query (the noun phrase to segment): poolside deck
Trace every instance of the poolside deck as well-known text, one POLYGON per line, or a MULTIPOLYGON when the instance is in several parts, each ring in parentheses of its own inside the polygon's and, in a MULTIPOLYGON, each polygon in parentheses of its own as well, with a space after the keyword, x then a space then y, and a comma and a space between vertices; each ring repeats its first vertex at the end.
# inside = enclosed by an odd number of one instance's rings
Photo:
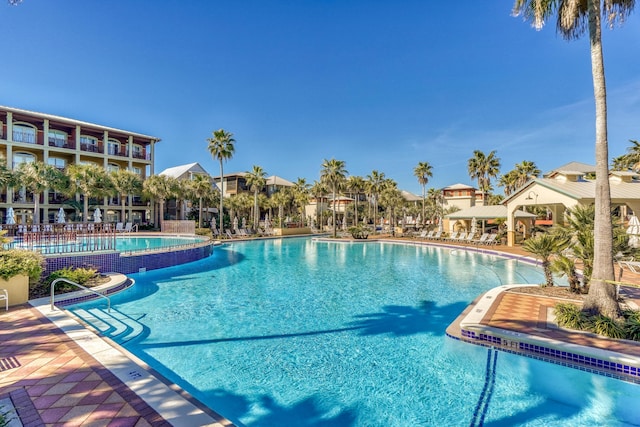
MULTIPOLYGON (((148 426, 189 425, 188 414, 178 422, 169 422, 113 373, 35 308, 27 305, 13 307, 7 312, 0 310, 0 400, 10 394, 24 426, 148 426)), ((584 346, 596 352, 606 349, 640 358, 640 344, 614 340, 546 327, 548 310, 557 300, 551 298, 519 293, 501 292, 480 320, 483 326, 514 332, 523 336, 557 340, 572 345, 584 346)), ((446 331, 452 335, 460 334, 460 321, 473 310, 480 299, 480 295, 446 331)), ((232 426, 229 421, 207 410, 214 426, 232 426)), ((528 256, 522 249, 499 246, 490 248, 519 256, 528 256)), ((640 284, 640 275, 624 271, 624 281, 640 284)), ((640 303, 640 292, 629 292, 627 298, 640 303)))

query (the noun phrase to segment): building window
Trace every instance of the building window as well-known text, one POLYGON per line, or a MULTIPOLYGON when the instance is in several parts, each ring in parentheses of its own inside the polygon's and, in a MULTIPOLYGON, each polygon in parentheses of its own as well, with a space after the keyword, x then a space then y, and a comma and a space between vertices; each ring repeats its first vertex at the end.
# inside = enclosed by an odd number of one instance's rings
POLYGON ((144 150, 142 146, 135 144, 132 147, 133 153, 133 157, 138 158, 144 158, 144 150))
POLYGON ((19 152, 15 152, 13 156, 13 169, 16 169, 20 164, 25 163, 31 163, 35 161, 36 160, 34 155, 30 153, 19 152))
POLYGON ((120 142, 117 140, 113 139, 109 139, 108 142, 108 154, 111 155, 119 155, 120 151, 120 142))
POLYGON ((48 141, 50 146, 61 147, 65 147, 67 142, 67 135, 65 132, 57 130, 49 130, 48 135, 48 141))
POLYGON ((36 128, 30 125, 26 124, 13 124, 13 141, 17 142, 36 144, 36 128))
POLYGON ((85 151, 97 152, 98 150, 98 142, 97 138, 91 136, 83 135, 80 138, 81 149, 85 151))
POLYGON ((136 166, 132 167, 131 166, 131 171, 140 176, 142 176, 142 169, 139 167, 134 167, 136 166))
POLYGON ((53 166, 57 168, 58 169, 63 170, 66 166, 66 160, 62 158, 54 157, 49 157, 48 160, 48 164, 53 166))
POLYGON ((111 163, 108 163, 107 167, 107 171, 109 172, 118 171, 120 169, 119 165, 111 163))

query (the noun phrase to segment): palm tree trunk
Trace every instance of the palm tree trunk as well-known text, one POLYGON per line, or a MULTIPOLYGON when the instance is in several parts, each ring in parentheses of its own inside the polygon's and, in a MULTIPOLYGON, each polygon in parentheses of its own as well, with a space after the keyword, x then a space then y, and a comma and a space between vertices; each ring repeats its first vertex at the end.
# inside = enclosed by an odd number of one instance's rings
POLYGON ((335 238, 337 237, 336 220, 336 190, 335 185, 332 189, 332 194, 333 198, 332 205, 332 217, 333 237, 335 238))
POLYGON ((199 199, 199 211, 198 224, 198 228, 202 228, 202 221, 203 203, 203 199, 201 196, 199 199))
POLYGON ((588 0, 589 14, 589 31, 591 50, 592 73, 595 99, 596 127, 596 146, 595 150, 596 158, 594 246, 594 261, 592 277, 588 293, 583 308, 586 311, 601 313, 612 318, 618 318, 620 314, 619 306, 616 297, 616 290, 614 285, 607 281, 614 281, 613 252, 613 235, 611 217, 611 205, 608 163, 607 111, 606 98, 606 88, 601 38, 600 7, 600 0, 588 0))
POLYGON ((33 221, 34 224, 39 224, 40 215, 39 212, 39 194, 33 193, 34 201, 33 221))
POLYGON ((125 209, 126 211, 125 204, 125 197, 122 196, 124 195, 120 195, 121 199, 121 222, 125 223, 125 209))
POLYGON ((219 215, 219 229, 221 233, 224 232, 223 223, 223 200, 224 196, 223 191, 224 187, 223 180, 223 163, 221 158, 220 160, 220 194, 219 215))

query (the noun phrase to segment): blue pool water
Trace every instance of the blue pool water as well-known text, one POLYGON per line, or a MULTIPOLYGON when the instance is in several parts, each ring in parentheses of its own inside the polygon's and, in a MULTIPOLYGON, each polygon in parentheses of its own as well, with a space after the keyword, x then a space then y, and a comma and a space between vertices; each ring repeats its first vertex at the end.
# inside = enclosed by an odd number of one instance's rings
POLYGON ((241 426, 530 426, 624 426, 640 420, 640 387, 617 380, 457 341, 445 336, 445 329, 475 297, 488 289, 507 283, 539 283, 545 280, 539 268, 485 254, 439 248, 366 243, 345 244, 295 239, 230 243, 216 249, 211 257, 194 263, 133 275, 137 285, 112 298, 112 317, 108 325, 94 318, 108 319, 103 303, 95 302, 74 306, 72 310, 121 344, 216 411, 241 426))
POLYGON ((196 237, 182 237, 164 236, 160 237, 152 236, 116 236, 116 249, 121 252, 134 251, 157 250, 157 249, 188 245, 204 241, 206 238, 196 237))

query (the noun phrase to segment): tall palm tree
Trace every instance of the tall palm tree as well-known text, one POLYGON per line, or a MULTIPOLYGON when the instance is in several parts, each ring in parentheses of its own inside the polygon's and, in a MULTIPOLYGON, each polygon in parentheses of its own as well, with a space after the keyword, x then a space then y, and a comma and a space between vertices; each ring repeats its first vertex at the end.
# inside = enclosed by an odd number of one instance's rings
POLYGON ((293 191, 293 198, 295 203, 299 210, 300 214, 300 226, 304 226, 305 218, 305 206, 309 203, 309 198, 310 184, 307 183, 305 178, 301 178, 299 177, 294 184, 293 191))
POLYGON ((355 202, 354 209, 354 217, 355 225, 357 226, 359 221, 358 218, 358 203, 360 194, 365 190, 366 184, 364 179, 360 176, 349 176, 347 180, 346 186, 349 191, 353 193, 355 202))
POLYGON ((167 199, 173 196, 173 192, 175 187, 173 184, 174 178, 164 175, 152 175, 143 182, 143 190, 149 198, 153 199, 159 203, 159 212, 157 217, 158 221, 157 223, 162 230, 162 223, 164 219, 164 204, 167 199))
POLYGON ((223 201, 224 197, 223 186, 223 163, 224 161, 232 158, 235 151, 233 134, 222 129, 213 132, 213 137, 207 139, 208 143, 208 149, 214 159, 218 159, 220 166, 220 193, 221 193, 219 209, 219 222, 220 230, 223 230, 223 201))
POLYGON ((422 188, 422 222, 424 223, 426 218, 425 217, 426 191, 426 186, 429 181, 429 178, 433 177, 432 170, 432 166, 427 162, 419 162, 417 166, 414 169, 414 176, 417 176, 418 181, 422 188))
POLYGON ((258 194, 266 184, 266 173, 263 168, 257 165, 254 165, 251 171, 247 171, 245 174, 245 179, 248 186, 250 187, 254 194, 253 221, 253 225, 254 229, 258 230, 259 219, 258 194))
POLYGON ((88 221, 89 199, 93 197, 103 197, 109 194, 112 190, 112 185, 106 170, 95 164, 73 164, 67 168, 66 173, 69 178, 69 187, 66 192, 71 196, 78 194, 83 195, 83 212, 82 221, 88 221))
POLYGON ((627 153, 623 155, 617 157, 613 159, 612 170, 626 170, 631 169, 636 171, 640 171, 640 142, 636 140, 629 140, 633 144, 627 148, 627 153))
POLYGON ((329 160, 325 159, 322 165, 321 175, 321 180, 325 182, 332 192, 332 215, 333 237, 337 238, 336 219, 336 199, 337 193, 341 188, 346 178, 347 172, 345 168, 345 162, 340 160, 333 159, 329 160))
POLYGON ((376 224, 378 213, 378 201, 381 190, 382 192, 383 185, 385 181, 385 173, 374 170, 366 177, 367 183, 367 189, 373 200, 374 208, 373 206, 373 211, 374 233, 376 229, 377 231, 376 224))
POLYGON ((472 179, 477 179, 478 186, 483 196, 484 201, 486 198, 486 194, 491 190, 491 178, 494 178, 498 176, 500 165, 500 160, 496 155, 496 151, 494 150, 487 155, 479 150, 474 150, 472 158, 468 160, 468 173, 472 179))
POLYGON ((198 198, 199 200, 198 228, 202 228, 202 217, 203 205, 204 201, 209 197, 212 192, 212 184, 211 179, 208 175, 202 174, 196 174, 190 182, 190 189, 194 197, 198 198))
POLYGON ((63 173, 53 166, 40 161, 21 163, 15 172, 15 183, 33 194, 34 209, 33 210, 33 223, 37 225, 40 221, 40 212, 39 205, 40 195, 49 188, 56 189, 60 187, 56 184, 62 181, 63 173))
POLYGON ((120 199, 121 207, 120 221, 125 222, 126 220, 126 206, 127 198, 132 195, 139 194, 142 189, 142 180, 139 175, 131 171, 123 169, 118 169, 110 173, 111 180, 113 187, 113 189, 120 199))
POLYGON ((540 169, 536 166, 534 162, 524 160, 524 161, 515 165, 516 177, 516 188, 522 187, 525 183, 534 178, 539 176, 541 173, 540 169))
POLYGON ((397 187, 397 183, 390 179, 385 179, 381 187, 380 194, 380 203, 388 210, 389 226, 392 236, 395 236, 395 226, 396 222, 395 220, 398 207, 400 210, 405 202, 400 190, 397 187))
POLYGON ((317 225, 321 223, 319 216, 319 208, 322 200, 326 198, 327 189, 325 183, 321 181, 314 181, 310 188, 310 195, 316 200, 315 213, 315 219, 317 225))
POLYGON ((436 217, 440 221, 442 221, 443 211, 443 203, 444 199, 443 195, 443 191, 439 189, 430 188, 427 193, 427 198, 431 207, 431 213, 430 217, 431 221, 431 224, 435 223, 436 217))
POLYGON ((532 21, 534 27, 539 30, 552 15, 557 14, 556 30, 567 40, 578 38, 586 33, 589 37, 592 75, 595 105, 595 157, 596 161, 594 245, 595 254, 593 276, 588 295, 583 306, 584 310, 593 313, 601 313, 613 318, 619 318, 620 312, 615 286, 611 283, 614 279, 613 254, 613 228, 611 218, 611 201, 608 165, 607 97, 602 44, 602 17, 610 27, 618 22, 622 22, 634 10, 636 0, 561 0, 551 1, 529 0, 516 0, 513 10, 515 16, 522 15, 526 19, 532 21))
POLYGON ((291 197, 290 193, 286 189, 282 189, 273 194, 271 198, 273 202, 278 208, 278 217, 279 225, 278 223, 279 228, 282 228, 282 219, 284 215, 284 208, 289 202, 290 204, 291 197))

